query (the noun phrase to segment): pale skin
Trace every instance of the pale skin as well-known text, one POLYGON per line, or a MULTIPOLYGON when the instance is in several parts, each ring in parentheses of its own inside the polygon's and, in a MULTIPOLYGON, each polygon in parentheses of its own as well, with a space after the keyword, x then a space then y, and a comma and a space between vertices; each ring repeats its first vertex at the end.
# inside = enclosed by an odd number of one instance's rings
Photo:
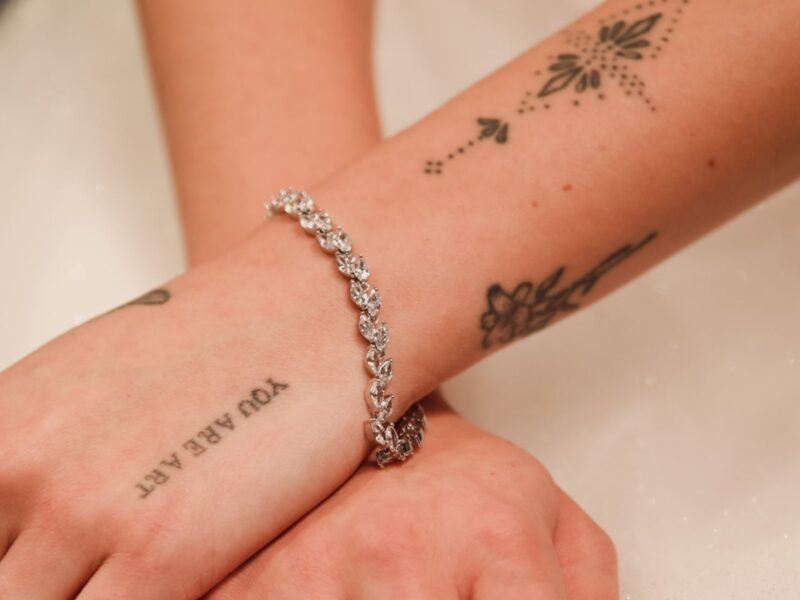
MULTIPOLYGON (((272 221, 228 253, 167 284, 173 299, 161 307, 133 305, 80 327, 19 362, 0 376, 0 396, 8 417, 1 423, 4 539, 15 542, 0 563, 0 589, 46 598, 85 585, 78 598, 187 597, 201 594, 311 508, 351 475, 368 451, 363 432, 363 377, 354 377, 363 353, 340 275, 316 255, 316 243, 288 219, 272 221), (272 403, 144 500, 136 496, 134 485, 165 456, 269 376, 290 384, 272 403), (222 489, 237 511, 217 510, 222 489)), ((571 298, 585 306, 794 178, 800 173, 800 83, 786 64, 798 63, 797 29, 800 13, 794 3, 721 2, 690 2, 663 55, 638 67, 659 110, 653 112, 609 86, 604 101, 571 107, 572 92, 557 92, 547 113, 514 117, 506 144, 481 142, 435 177, 422 173, 426 160, 446 154, 472 132, 475 120, 500 110, 508 120, 525 91, 545 83, 532 74, 547 69, 566 43, 562 34, 554 36, 312 190, 315 197, 351 234, 359 251, 368 258, 385 301, 382 315, 397 333, 390 345, 398 376, 393 389, 406 405, 504 343, 493 338, 487 349, 479 322, 486 311, 486 289, 499 282, 506 290, 521 281, 540 281, 564 264, 570 280, 588 272, 613 251, 657 231, 657 237, 602 276, 587 295, 571 298)), ((631 4, 613 1, 571 27, 597 33, 600 19, 631 4)))
MULTIPOLYGON (((545 597, 613 597, 617 595, 614 551, 608 538, 552 481, 539 463, 516 448, 468 425, 439 399, 428 401, 429 426, 440 439, 425 449, 426 458, 412 470, 391 469, 375 478, 373 465, 365 465, 341 490, 219 585, 209 597, 238 599, 272 597, 393 598, 516 597, 538 593, 545 597), (372 520, 354 518, 369 506, 393 507, 391 529, 374 536, 372 520), (449 506, 445 514, 430 510, 431 505, 449 506), (451 502, 455 496, 472 498, 470 502, 451 502), (486 552, 474 553, 476 543, 486 552)), ((140 6, 169 139, 191 265, 207 260, 254 229, 253 209, 260 189, 276 189, 287 181, 313 184, 380 141, 373 99, 369 59, 371 8, 368 2, 293 3, 273 2, 194 3, 140 2, 140 6), (297 49, 298 31, 315 41, 297 49)))

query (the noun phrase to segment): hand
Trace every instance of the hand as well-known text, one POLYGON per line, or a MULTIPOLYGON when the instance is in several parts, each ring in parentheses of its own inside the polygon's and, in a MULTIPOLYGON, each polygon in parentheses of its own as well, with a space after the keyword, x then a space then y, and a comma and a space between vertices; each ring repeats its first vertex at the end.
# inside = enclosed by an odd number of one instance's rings
POLYGON ((315 598, 447 600, 459 598, 494 599, 540 599, 611 600, 618 598, 615 555, 610 539, 573 501, 557 487, 540 463, 511 444, 478 430, 446 408, 439 398, 426 402, 430 433, 420 454, 407 463, 380 471, 367 463, 331 497, 229 577, 208 596, 209 600, 237 600, 315 598))
POLYGON ((323 257, 314 256, 316 240, 298 237, 292 223, 272 228, 269 247, 249 242, 227 257, 192 271, 167 285, 172 298, 156 293, 145 302, 123 307, 70 332, 0 373, 0 599, 53 600, 77 596, 83 600, 196 598, 209 590, 226 575, 329 494, 357 468, 366 453, 363 355, 364 345, 357 336, 342 277, 323 257))

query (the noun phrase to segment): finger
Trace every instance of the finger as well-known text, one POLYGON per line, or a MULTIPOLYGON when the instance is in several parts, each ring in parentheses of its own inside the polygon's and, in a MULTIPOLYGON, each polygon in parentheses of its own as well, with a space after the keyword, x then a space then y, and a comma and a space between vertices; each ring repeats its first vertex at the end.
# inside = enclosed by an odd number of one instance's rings
POLYGON ((561 502, 554 539, 556 553, 562 569, 567 600, 581 600, 585 598, 591 598, 595 600, 615 600, 619 597, 616 555, 612 541, 604 531, 563 491, 559 489, 561 502))
POLYGON ((345 593, 340 579, 333 579, 325 574, 310 572, 299 573, 296 569, 290 568, 277 572, 269 568, 264 569, 259 560, 246 564, 228 577, 204 597, 204 600, 262 600, 267 597, 271 600, 295 600, 299 598, 312 598, 322 600, 339 600, 358 597, 351 593, 345 593))
POLYGON ((480 540, 481 545, 489 549, 489 561, 484 560, 476 572, 479 574, 473 588, 473 597, 477 600, 492 600, 498 598, 513 600, 560 600, 566 598, 560 565, 553 543, 553 536, 555 524, 555 510, 553 510, 553 522, 539 522, 535 525, 520 529, 520 520, 490 536, 483 535, 480 540))
POLYGON ((416 575, 411 573, 398 573, 396 577, 389 578, 373 577, 362 577, 354 584, 350 586, 346 594, 338 597, 358 600, 387 599, 403 599, 412 598, 416 600, 458 600, 459 596, 454 585, 446 586, 441 578, 441 574, 426 573, 421 577, 418 570, 416 575))
POLYGON ((552 547, 548 550, 534 553, 528 561, 518 561, 500 562, 484 572, 475 583, 472 597, 476 600, 493 600, 499 598, 506 600, 562 600, 566 598, 564 586, 559 568, 558 560, 552 547))
POLYGON ((90 556, 76 551, 75 545, 51 533, 35 529, 26 529, 21 532, 0 562, 0 598, 24 598, 28 600, 34 600, 71 597, 90 576, 96 565, 90 556))
POLYGON ((160 600, 161 598, 188 597, 187 589, 168 589, 167 580, 169 569, 165 568, 162 573, 156 573, 138 566, 124 554, 119 553, 107 557, 80 591, 75 600, 129 600, 134 597, 138 600, 160 600))

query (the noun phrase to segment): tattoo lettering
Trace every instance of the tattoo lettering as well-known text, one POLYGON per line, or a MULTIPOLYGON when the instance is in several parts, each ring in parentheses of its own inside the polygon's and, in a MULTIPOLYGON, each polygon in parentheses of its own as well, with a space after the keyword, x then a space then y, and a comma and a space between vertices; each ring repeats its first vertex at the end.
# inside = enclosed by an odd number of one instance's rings
POLYGON ((636 67, 640 62, 656 59, 670 40, 689 0, 640 0, 637 4, 599 20, 596 31, 590 34, 583 31, 565 32, 565 51, 547 57, 549 64, 546 70, 536 70, 533 75, 540 80, 535 87, 526 91, 517 104, 515 117, 479 117, 476 122, 479 132, 457 146, 443 158, 426 160, 423 171, 429 175, 440 175, 447 164, 484 141, 493 139, 497 144, 505 144, 509 139, 510 123, 532 112, 546 112, 556 108, 559 99, 571 96, 571 105, 578 108, 585 99, 604 100, 612 91, 611 87, 615 81, 624 96, 640 99, 651 111, 656 111, 655 101, 648 93, 646 84, 636 67))
POLYGON ((487 309, 480 317, 480 328, 483 332, 482 344, 483 348, 488 348, 494 343, 507 343, 540 330, 547 326, 559 313, 572 311, 580 307, 578 300, 589 293, 604 274, 651 242, 658 235, 654 230, 637 243, 630 243, 620 247, 579 278, 566 285, 559 286, 566 267, 562 265, 537 285, 530 281, 522 281, 511 291, 507 291, 499 284, 493 284, 486 291, 487 309))
MULTIPOLYGON (((231 432, 235 430, 236 424, 234 417, 231 413, 225 412, 222 416, 217 418, 200 430, 193 436, 181 444, 181 450, 171 452, 167 457, 161 460, 158 466, 146 474, 135 486, 139 493, 139 498, 146 498, 161 486, 167 483, 178 471, 182 471, 190 458, 198 457, 206 452, 209 448, 218 444, 231 432)), ((258 398, 256 408, 248 409, 243 407, 243 403, 249 403, 250 399, 238 403, 238 411, 245 418, 250 417, 283 391, 288 388, 289 384, 277 382, 272 377, 266 380, 267 387, 258 387, 250 391, 250 396, 254 399, 258 398)))

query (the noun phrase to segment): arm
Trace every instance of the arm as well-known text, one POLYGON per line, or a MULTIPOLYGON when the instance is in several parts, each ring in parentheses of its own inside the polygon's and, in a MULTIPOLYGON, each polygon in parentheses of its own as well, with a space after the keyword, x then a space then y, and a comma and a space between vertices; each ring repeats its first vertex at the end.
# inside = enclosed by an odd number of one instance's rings
MULTIPOLYGON (((502 345, 495 335, 511 340, 536 327, 528 318, 545 298, 551 322, 575 305, 586 305, 796 176, 799 162, 797 106, 800 84, 784 65, 798 61, 794 32, 798 8, 783 2, 765 10, 756 2, 684 2, 668 0, 652 10, 665 11, 648 34, 670 40, 655 60, 623 58, 635 65, 657 110, 621 91, 615 76, 598 81, 605 95, 590 103, 571 86, 551 93, 546 72, 568 43, 558 34, 315 189, 318 202, 352 233, 357 249, 366 256, 385 299, 383 313, 395 332, 390 351, 396 362, 395 390, 405 405, 486 353, 502 345), (507 299, 492 284, 514 290, 521 281, 543 282, 563 264, 561 279, 538 294, 507 299), (514 113, 526 91, 547 93, 532 112, 514 113), (424 174, 427 159, 445 162, 453 146, 457 149, 441 174, 424 174), (484 138, 469 130, 478 118, 501 117, 508 128, 483 120, 484 138)), ((19 362, 0 376, 0 396, 9 416, 1 425, 5 469, 1 492, 11 547, 0 562, 0 589, 7 592, 46 590, 37 574, 50 573, 46 586, 57 591, 87 583, 80 600, 109 597, 109 590, 139 590, 144 579, 155 597, 202 591, 305 513, 356 469, 369 447, 363 437, 363 351, 340 277, 292 223, 276 220, 225 255, 167 284, 173 299, 161 306, 132 305, 73 331, 19 362), (269 403, 247 418, 236 412, 237 401, 252 394, 269 403), (72 549, 54 570, 41 547, 72 549), (205 449, 193 458, 193 441, 205 449), (173 447, 183 463, 174 468, 173 447), (76 499, 74 481, 86 492, 76 499), (136 493, 137 481, 152 491, 136 493), (86 454, 87 444, 104 451, 86 454), (198 580, 196 564, 207 567, 198 580)), ((600 20, 627 10, 626 20, 648 19, 649 3, 610 2, 570 29, 602 32, 600 20)))
POLYGON ((512 444, 479 430, 448 409, 437 392, 426 398, 429 433, 423 455, 400 468, 380 471, 367 464, 322 504, 210 592, 208 600, 257 600, 261 598, 475 598, 479 600, 545 598, 608 600, 617 599, 615 554, 609 538, 555 483, 541 464, 512 444), (375 506, 387 517, 384 523, 376 522, 375 506))
POLYGON ((519 339, 592 302, 788 182, 800 173, 800 82, 783 68, 800 59, 800 46, 796 43, 798 6, 785 3, 767 10, 757 2, 659 2, 610 2, 533 49, 312 191, 319 204, 339 219, 371 262, 386 303, 384 318, 403 334, 394 348, 397 372, 427 375, 414 382, 401 378, 405 398, 410 400, 512 340, 519 339), (365 212, 359 204, 368 198, 377 209, 365 212))
POLYGON ((263 191, 293 182, 297 185, 313 185, 380 141, 379 126, 373 100, 370 53, 372 6, 370 0, 296 1, 232 2, 140 0, 139 6, 167 138, 191 266, 222 253, 263 220, 263 191))
MULTIPOLYGON (((514 587, 545 592, 567 588, 570 597, 615 595, 616 579, 612 547, 600 529, 556 488, 543 467, 525 453, 467 424, 438 398, 426 400, 430 438, 424 458, 408 469, 377 473, 372 465, 361 466, 356 477, 279 539, 247 562, 215 589, 213 598, 257 598, 265 595, 313 597, 348 588, 347 597, 397 594, 407 580, 430 588, 430 597, 450 595, 455 587, 488 595, 513 594, 514 587), (372 536, 370 520, 355 518, 371 506, 392 506, 404 516, 391 531, 372 536), (447 505, 454 496, 471 498, 443 515, 427 510, 433 503, 447 505), (439 545, 448 548, 449 563, 429 560, 439 545), (309 577, 287 577, 311 561, 316 565, 309 577), (485 554, 474 553, 476 540, 496 537, 498 544, 485 544, 485 554), (334 550, 333 557, 320 556, 319 548, 334 550), (568 560, 584 551, 593 559, 568 560), (475 472, 483 473, 486 481, 476 481, 475 472), (580 535, 562 535, 574 528, 580 535), (390 586, 379 594, 375 586, 390 586)), ((380 141, 369 81, 369 9, 349 2, 327 15, 336 2, 312 12, 306 3, 261 3, 242 13, 227 6, 205 7, 147 2, 141 4, 156 81, 171 147, 192 264, 214 254, 255 227, 253 190, 279 187, 286 181, 314 183, 380 141), (295 54, 297 31, 313 33, 317 43, 295 54), (210 58, 204 48, 209 40, 225 34, 224 46, 210 58), (219 87, 229 94, 248 88, 235 102, 220 100, 219 87), (231 72, 241 84, 228 91, 225 80, 231 72), (330 128, 330 114, 345 114, 330 128)))

